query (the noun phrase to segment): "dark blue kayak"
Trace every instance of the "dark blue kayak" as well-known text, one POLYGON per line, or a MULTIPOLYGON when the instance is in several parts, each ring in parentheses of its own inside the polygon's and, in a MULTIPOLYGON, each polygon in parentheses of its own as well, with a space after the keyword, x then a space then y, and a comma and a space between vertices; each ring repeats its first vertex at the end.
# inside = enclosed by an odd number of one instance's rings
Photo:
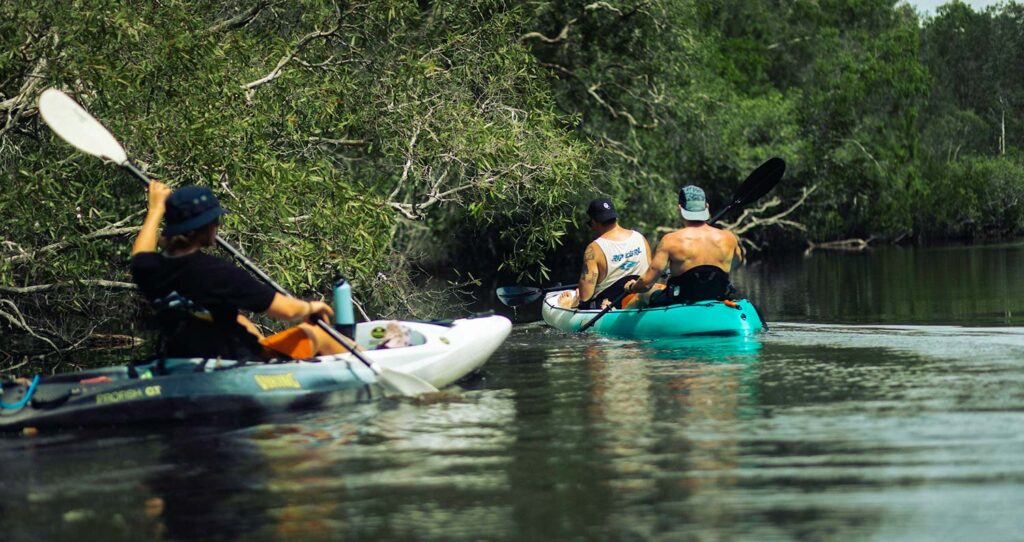
POLYGON ((4 382, 0 395, 0 431, 9 432, 30 428, 43 429, 58 427, 119 426, 131 423, 160 422, 190 419, 229 422, 255 418, 271 412, 315 408, 330 400, 330 405, 364 403, 383 396, 373 372, 360 363, 348 361, 294 361, 282 363, 251 363, 217 360, 187 359, 168 359, 162 366, 155 362, 127 365, 33 379, 29 385, 4 382))

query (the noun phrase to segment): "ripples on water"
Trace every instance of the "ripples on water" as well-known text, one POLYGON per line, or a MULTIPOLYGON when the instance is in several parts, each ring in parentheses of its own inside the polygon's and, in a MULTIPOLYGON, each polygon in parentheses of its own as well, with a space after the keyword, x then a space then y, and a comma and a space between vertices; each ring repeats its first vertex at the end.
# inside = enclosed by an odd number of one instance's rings
POLYGON ((97 435, 72 433, 0 440, 0 530, 3 540, 113 540, 162 539, 283 540, 384 539, 477 540, 649 539, 658 540, 1024 540, 1024 345, 1024 329, 941 326, 865 326, 780 323, 761 339, 708 339, 644 342, 566 335, 535 324, 517 326, 508 342, 468 388, 421 401, 393 400, 352 408, 282 416, 259 426, 240 428, 203 427, 97 435))

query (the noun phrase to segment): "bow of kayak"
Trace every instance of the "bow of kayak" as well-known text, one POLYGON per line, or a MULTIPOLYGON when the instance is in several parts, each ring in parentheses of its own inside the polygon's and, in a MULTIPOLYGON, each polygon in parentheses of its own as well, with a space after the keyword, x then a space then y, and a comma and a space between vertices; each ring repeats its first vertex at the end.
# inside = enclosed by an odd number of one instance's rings
MULTIPOLYGON (((413 375, 438 388, 447 386, 482 366, 511 333, 512 323, 506 318, 499 315, 455 320, 449 326, 418 322, 401 322, 410 331, 411 347, 367 351, 363 355, 370 361, 392 370, 413 375)), ((381 340, 389 321, 371 321, 357 325, 355 339, 360 344, 374 348, 381 340)), ((352 355, 348 353, 322 357, 324 361, 350 361, 358 363, 352 355)))

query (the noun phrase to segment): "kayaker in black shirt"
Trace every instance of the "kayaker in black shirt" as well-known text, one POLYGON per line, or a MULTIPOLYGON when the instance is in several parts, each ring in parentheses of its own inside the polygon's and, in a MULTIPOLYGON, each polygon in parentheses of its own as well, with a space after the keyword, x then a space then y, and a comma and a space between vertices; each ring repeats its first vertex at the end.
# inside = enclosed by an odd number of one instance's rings
POLYGON ((190 307, 163 329, 166 357, 221 357, 229 359, 267 359, 283 355, 295 358, 304 358, 319 354, 341 353, 347 351, 318 327, 305 323, 266 338, 240 310, 261 313, 282 321, 329 317, 334 313, 329 305, 321 301, 306 301, 282 295, 231 262, 204 253, 201 249, 215 245, 219 219, 225 212, 210 189, 202 186, 186 186, 172 192, 165 184, 153 180, 149 187, 148 212, 132 248, 131 271, 134 279, 147 299, 155 303, 177 296, 191 303, 190 307), (158 229, 162 217, 168 222, 162 232, 158 229), (163 249, 162 253, 157 252, 158 241, 163 249))
POLYGON ((679 208, 684 222, 683 227, 662 237, 655 250, 652 262, 647 272, 638 279, 627 283, 624 288, 627 292, 636 293, 648 291, 665 268, 669 269, 670 275, 665 288, 639 297, 631 306, 654 306, 714 299, 726 299, 733 291, 728 277, 734 259, 743 257, 737 238, 732 232, 714 227, 707 223, 710 214, 704 191, 698 187, 690 185, 682 188, 679 194, 679 208))

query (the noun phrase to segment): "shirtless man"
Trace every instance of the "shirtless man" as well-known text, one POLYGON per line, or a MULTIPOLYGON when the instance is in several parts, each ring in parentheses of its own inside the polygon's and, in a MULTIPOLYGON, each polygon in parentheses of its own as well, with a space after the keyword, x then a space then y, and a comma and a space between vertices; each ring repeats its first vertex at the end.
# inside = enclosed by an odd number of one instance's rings
POLYGON ((710 214, 704 191, 698 187, 690 185, 682 188, 679 194, 679 207, 684 223, 683 227, 664 236, 658 244, 650 267, 639 279, 627 282, 624 288, 628 292, 645 292, 653 285, 662 271, 667 267, 671 273, 666 288, 641 297, 635 303, 656 306, 710 299, 726 299, 732 292, 729 276, 734 256, 742 262, 743 255, 736 236, 731 232, 713 227, 707 223, 710 214))
POLYGON ((590 202, 587 212, 590 227, 598 237, 587 246, 584 255, 584 263, 577 289, 563 292, 559 298, 558 305, 566 308, 599 309, 606 303, 622 294, 624 284, 647 271, 650 258, 650 247, 643 235, 638 232, 621 227, 617 221, 617 214, 610 200, 599 198, 590 202))

